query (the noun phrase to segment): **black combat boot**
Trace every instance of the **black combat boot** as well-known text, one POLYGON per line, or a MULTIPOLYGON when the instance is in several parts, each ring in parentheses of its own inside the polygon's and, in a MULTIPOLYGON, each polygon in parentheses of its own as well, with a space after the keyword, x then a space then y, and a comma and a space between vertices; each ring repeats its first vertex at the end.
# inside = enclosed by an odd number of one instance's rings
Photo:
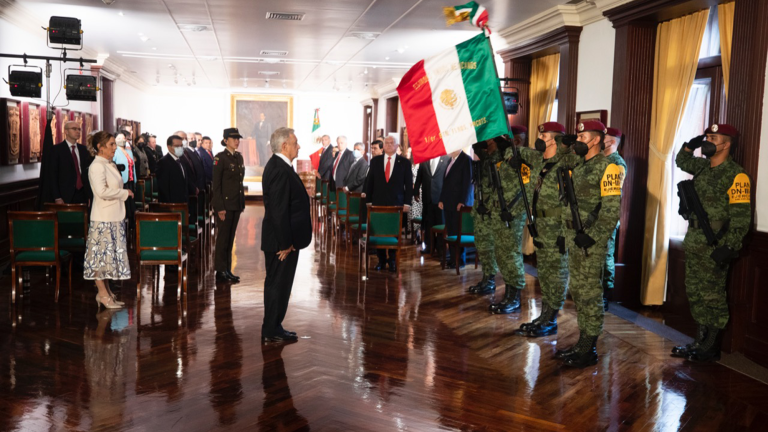
POLYGON ((482 279, 477 284, 473 285, 472 285, 468 288, 468 292, 473 293, 477 293, 478 290, 485 287, 488 283, 492 283, 495 288, 495 275, 483 275, 482 279))
POLYGON ((564 359, 563 365, 578 368, 583 368, 595 365, 598 363, 598 357, 596 351, 597 336, 581 336, 575 347, 572 354, 564 359))
POLYGON ((521 290, 518 289, 511 285, 506 285, 504 297, 501 302, 490 305, 489 309, 492 314, 508 314, 519 311, 521 309, 520 300, 520 296, 521 290))
POLYGON ((579 339, 576 344, 575 344, 569 348, 561 350, 557 350, 554 357, 558 359, 564 359, 574 354, 578 345, 582 343, 586 335, 580 332, 579 339))
POLYGON ((672 348, 671 355, 672 357, 685 358, 687 357, 688 353, 695 349, 698 349, 702 342, 706 338, 707 332, 707 327, 701 324, 697 324, 697 332, 693 343, 682 346, 676 346, 672 348))
POLYGON ((548 309, 547 315, 542 314, 542 318, 539 322, 528 328, 528 330, 525 336, 530 337, 542 337, 557 334, 557 317, 559 310, 555 309, 548 309))
POLYGON ((525 336, 529 329, 534 326, 538 324, 542 319, 547 317, 548 315, 549 306, 546 303, 542 302, 542 310, 539 316, 535 318, 530 322, 522 324, 518 329, 514 331, 514 334, 521 335, 525 336))
POLYGON ((485 284, 480 284, 475 287, 474 294, 483 295, 491 293, 495 291, 496 287, 495 276, 489 276, 489 278, 485 284))
POLYGON ((707 327, 705 339, 701 342, 700 346, 689 351, 686 359, 690 361, 699 362, 709 362, 718 361, 721 355, 720 342, 720 336, 721 330, 713 327, 707 327))

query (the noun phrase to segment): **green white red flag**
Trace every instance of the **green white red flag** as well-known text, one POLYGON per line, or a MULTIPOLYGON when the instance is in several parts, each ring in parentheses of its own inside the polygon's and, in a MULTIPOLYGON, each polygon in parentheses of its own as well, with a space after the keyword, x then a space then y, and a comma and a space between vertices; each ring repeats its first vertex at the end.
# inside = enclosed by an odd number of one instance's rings
POLYGON ((445 7, 444 10, 447 25, 449 26, 459 22, 469 21, 474 25, 484 30, 485 34, 490 36, 490 31, 487 26, 488 18, 489 18, 487 10, 482 6, 473 1, 452 7, 445 7))
POLYGON ((312 132, 314 132, 318 129, 320 128, 319 109, 315 109, 313 124, 312 132))
POLYGON ((412 148, 415 163, 419 163, 507 133, 507 119, 501 100, 498 78, 490 45, 482 33, 471 39, 434 56, 418 62, 403 77, 397 88, 412 148))

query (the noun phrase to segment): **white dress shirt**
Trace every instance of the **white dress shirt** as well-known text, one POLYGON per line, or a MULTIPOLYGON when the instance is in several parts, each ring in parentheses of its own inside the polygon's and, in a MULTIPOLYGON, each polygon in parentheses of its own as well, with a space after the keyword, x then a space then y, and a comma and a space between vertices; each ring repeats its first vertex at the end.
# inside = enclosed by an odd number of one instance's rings
POLYGON ((281 153, 275 153, 275 155, 282 159, 282 160, 292 168, 293 168, 293 166, 290 160, 286 156, 281 153))
POLYGON ((182 171, 183 177, 186 178, 186 174, 182 163, 180 163, 179 159, 175 154, 174 152, 169 152, 170 156, 178 163, 182 171))
POLYGON ((435 172, 440 160, 438 156, 437 158, 433 158, 430 162, 430 165, 431 173, 434 177, 435 172))

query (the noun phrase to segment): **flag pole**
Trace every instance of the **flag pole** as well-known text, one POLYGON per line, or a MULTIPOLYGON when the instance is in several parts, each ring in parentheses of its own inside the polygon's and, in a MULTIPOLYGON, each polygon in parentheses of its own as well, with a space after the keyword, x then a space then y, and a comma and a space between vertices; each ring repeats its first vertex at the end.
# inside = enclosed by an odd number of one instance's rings
MULTIPOLYGON (((536 238, 538 235, 533 216, 527 195, 522 175, 521 169, 517 167, 518 178, 521 191, 521 195, 526 213, 529 231, 531 237, 536 238)), ((483 31, 489 46, 494 73, 496 74, 498 84, 498 92, 502 110, 504 110, 504 115, 507 122, 507 130, 509 135, 511 127, 509 116, 506 111, 500 82, 501 82, 495 63, 495 53, 490 38, 490 34, 487 24, 483 26, 483 31)), ((516 158, 519 160, 519 151, 513 143, 511 147, 516 158)), ((502 160, 504 155, 501 155, 502 160)))

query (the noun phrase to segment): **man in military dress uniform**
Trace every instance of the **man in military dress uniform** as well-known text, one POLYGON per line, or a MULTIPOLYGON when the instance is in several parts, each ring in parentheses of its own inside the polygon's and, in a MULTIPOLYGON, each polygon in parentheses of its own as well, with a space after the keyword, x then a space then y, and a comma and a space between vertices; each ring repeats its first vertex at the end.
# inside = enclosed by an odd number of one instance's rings
POLYGON ((706 130, 704 135, 692 139, 683 146, 676 156, 676 163, 679 168, 694 176, 693 185, 716 241, 712 244, 708 241, 703 229, 707 221, 700 220, 695 214, 689 214, 689 227, 683 242, 686 259, 686 290, 693 318, 698 324, 697 336, 691 345, 674 347, 671 355, 701 362, 714 361, 720 358, 720 334, 728 322, 729 314, 726 298, 726 281, 730 263, 737 255, 742 246, 742 241, 750 226, 751 216, 751 181, 743 168, 732 159, 729 152, 737 143, 739 133, 732 125, 716 124, 706 130), (700 147, 705 158, 693 156, 693 151, 700 147))
POLYGON ((557 351, 556 357, 563 359, 565 365, 582 368, 596 364, 598 359, 596 348, 597 339, 602 332, 604 316, 602 278, 608 241, 619 219, 621 194, 625 173, 623 168, 610 162, 602 152, 606 129, 601 121, 585 121, 577 124, 578 141, 572 145, 573 155, 568 155, 575 163, 567 162, 573 169, 568 174, 572 180, 574 194, 578 209, 578 221, 571 211, 563 211, 565 229, 565 243, 569 248, 570 289, 577 309, 577 318, 580 336, 578 342, 571 348, 557 351), (584 227, 579 231, 575 230, 579 219, 584 227))
POLYGON ((232 259, 232 254, 237 226, 241 213, 245 207, 245 199, 243 181, 245 173, 245 169, 243 156, 237 151, 242 137, 237 128, 229 128, 224 130, 222 143, 227 148, 216 155, 214 159, 212 193, 212 205, 218 218, 217 222, 218 230, 216 241, 215 263, 216 281, 224 281, 239 282, 241 278, 231 273, 232 259))
MULTIPOLYGON (((608 311, 608 304, 607 291, 614 289, 615 273, 615 251, 616 247, 615 242, 617 233, 620 226, 620 220, 616 225, 608 242, 603 277, 604 301, 604 309, 608 311)), ((627 164, 618 152, 618 149, 622 142, 622 131, 616 128, 608 127, 605 139, 605 148, 603 152, 609 162, 624 168, 625 178, 628 173, 627 168, 627 164)))
POLYGON ((538 138, 535 143, 535 149, 522 148, 520 154, 523 161, 533 167, 538 176, 534 179, 535 187, 533 194, 532 205, 538 236, 532 240, 536 249, 539 285, 542 293, 541 314, 531 322, 522 324, 515 334, 530 337, 541 337, 557 333, 557 316, 565 301, 568 284, 568 251, 562 236, 563 228, 562 214, 566 209, 559 192, 557 173, 570 151, 570 147, 564 144, 565 126, 556 122, 548 122, 538 126, 538 138))

